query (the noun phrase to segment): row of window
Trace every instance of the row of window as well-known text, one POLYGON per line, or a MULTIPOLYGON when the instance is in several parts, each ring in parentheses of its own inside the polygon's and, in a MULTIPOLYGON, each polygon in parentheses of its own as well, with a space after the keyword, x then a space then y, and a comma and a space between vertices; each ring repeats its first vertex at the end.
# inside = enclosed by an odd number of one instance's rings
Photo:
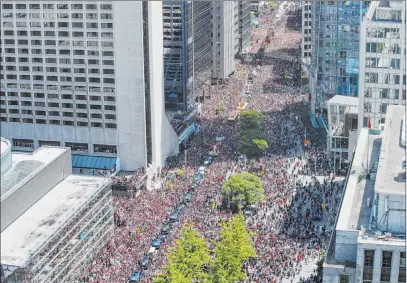
MULTIPOLYGON (((43 27, 46 28, 54 28, 58 25, 53 21, 50 22, 46 21, 47 22, 43 22, 43 27)), ((85 26, 83 22, 72 22, 71 25, 72 28, 81 28, 81 30, 85 26)), ((113 27, 113 23, 101 23, 100 27, 102 28, 100 29, 112 29, 113 27)), ((86 23, 86 28, 91 29, 97 29, 98 27, 98 23, 86 23)), ((4 30, 4 36, 14 36, 14 30, 6 30, 8 29, 4 30)), ((45 30, 44 32, 44 36, 54 36, 55 32, 56 31, 49 30, 45 30)), ((24 34, 21 36, 28 36, 28 35, 27 31, 23 30, 15 32, 17 35, 22 34, 24 34)), ((26 23, 21 23, 17 22, 17 27, 27 27, 26 23)), ((4 22, 3 23, 3 27, 5 28, 9 27, 12 28, 13 26, 8 23, 4 22)), ((42 26, 37 23, 30 23, 31 28, 32 27, 40 27, 42 26)), ((80 37, 82 36, 78 36, 76 37, 80 37)))
MULTIPOLYGON (((114 42, 110 41, 86 41, 86 46, 89 47, 98 47, 113 48, 114 46, 114 42)), ((71 46, 70 41, 68 40, 59 40, 57 45, 57 40, 44 40, 44 45, 47 46, 71 46)), ((43 46, 42 40, 31 40, 30 45, 33 46, 43 46)), ((28 40, 20 39, 18 41, 18 45, 29 45, 29 44, 28 40)), ((61 37, 69 37, 69 32, 58 32, 60 38, 61 37)), ((75 44, 77 45, 72 45, 73 47, 78 46, 82 47, 85 46, 85 42, 81 41, 80 42, 82 43, 76 42, 75 44)), ((13 48, 6 48, 11 52, 5 52, 8 53, 16 53, 14 52, 16 51, 12 52, 13 48)))
MULTIPOLYGON (((34 30, 29 32, 27 31, 17 31, 18 38, 23 37, 28 37, 29 35, 32 37, 37 37, 35 36, 42 37, 43 35, 46 37, 54 37, 57 35, 62 37, 63 33, 57 33, 54 31, 45 31, 43 32, 38 30, 34 30)), ((90 32, 86 32, 86 37, 93 38, 98 38, 100 33, 100 38, 113 38, 113 32, 103 32, 94 31, 90 32)), ((57 24, 59 29, 60 28, 69 27, 69 23, 61 22, 57 24)), ((10 39, 6 40, 5 39, 5 44, 15 44, 14 40, 10 39)), ((92 26, 93 23, 91 23, 87 23, 87 26, 92 26)), ((84 37, 82 32, 80 32, 82 36, 80 37, 84 37)), ((96 29, 97 27, 97 22, 93 24, 96 24, 96 29)))
POLYGON ((70 85, 60 85, 62 86, 56 85, 46 85, 45 88, 43 84, 33 84, 33 86, 30 85, 32 84, 14 84, 10 83, 6 85, 8 89, 14 88, 18 88, 21 90, 32 90, 30 89, 42 90, 46 89, 47 90, 51 90, 72 91, 79 91, 86 92, 87 90, 90 92, 99 93, 103 92, 104 93, 113 93, 115 90, 115 88, 109 87, 94 87, 76 86, 74 87, 70 85))
MULTIPOLYGON (((46 49, 45 51, 44 49, 44 54, 49 55, 54 55, 58 54, 63 56, 66 55, 83 56, 88 56, 85 54, 85 50, 81 49, 76 50, 72 50, 72 54, 70 49, 57 49, 59 50, 53 49, 46 49)), ((10 54, 18 54, 29 55, 30 51, 30 49, 26 48, 18 48, 17 50, 14 48, 5 48, 5 52, 3 53, 10 54)), ((31 55, 43 55, 43 49, 31 49, 31 55)), ((113 56, 113 51, 111 51, 110 56, 113 56)), ((88 54, 89 52, 91 50, 88 50, 88 54)))
POLYGON ((1 117, 1 121, 4 122, 16 123, 37 124, 46 125, 44 124, 55 125, 73 126, 82 127, 104 128, 109 129, 116 129, 117 125, 114 123, 105 123, 105 124, 98 122, 90 122, 92 123, 76 121, 78 122, 62 120, 64 121, 58 120, 47 120, 43 119, 21 118, 23 119, 17 118, 11 118, 1 117))
MULTIPOLYGON (((70 94, 62 94, 60 98, 65 99, 73 100, 71 99, 82 100, 100 101, 102 100, 101 96, 87 95, 76 95, 74 96, 70 94)), ((32 94, 31 92, 20 92, 20 96, 22 98, 30 98, 33 96, 38 99, 45 99, 45 94, 43 93, 36 93, 32 94)), ((59 99, 60 97, 58 93, 48 93, 47 96, 48 99, 59 99)), ((104 96, 104 101, 113 102, 115 102, 115 97, 113 96, 104 96)), ((8 97, 18 97, 19 93, 17 92, 10 92, 10 91, 6 93, 8 97)), ((0 92, 0 96, 4 97, 6 94, 5 92, 0 92)))
MULTIPOLYGON (((22 109, 21 112, 22 115, 32 115, 41 116, 47 116, 47 112, 46 111, 42 111, 36 110, 37 111, 22 109)), ((60 115, 60 112, 52 111, 48 111, 48 116, 51 117, 60 117, 58 116, 67 117, 74 117, 74 113, 72 112, 62 112, 62 115, 60 115)), ((93 119, 103 119, 103 116, 102 114, 98 113, 90 113, 90 118, 93 119)), ((108 120, 114 120, 116 119, 116 115, 112 114, 104 114, 104 119, 108 120)), ((79 118, 89 119, 88 113, 76 113, 76 117, 79 118)), ((18 115, 20 114, 20 110, 18 109, 8 109, 8 113, 11 114, 18 115)), ((6 114, 6 109, 1 108, 3 109, 0 109, 0 113, 6 114)))
MULTIPOLYGON (((32 78, 34 80, 40 81, 44 81, 45 78, 47 82, 65 82, 86 83, 100 83, 103 81, 104 84, 114 84, 116 79, 112 78, 103 78, 103 80, 97 77, 73 77, 75 78, 64 76, 49 76, 33 75, 32 78)), ((32 75, 19 75, 19 76, 12 74, 8 74, 7 76, 6 74, 6 79, 11 80, 31 80, 31 76, 32 75)), ((3 79, 3 75, 1 73, 0 75, 0 79, 3 79)))
MULTIPOLYGON (((95 144, 94 143, 93 148, 94 152, 103 153, 117 153, 117 147, 113 145, 95 144)), ((21 147, 34 148, 34 141, 29 139, 14 139, 12 140, 13 146, 21 147)), ((79 143, 65 142, 65 147, 70 147, 72 151, 88 151, 88 144, 83 143, 79 143)), ((43 141, 39 140, 39 146, 61 146, 61 142, 57 141, 43 141)))
MULTIPOLYGON (((31 101, 21 101, 9 100, 8 103, 9 106, 18 106, 20 105, 26 107, 33 107, 31 106, 40 107, 44 107, 45 109, 46 105, 45 102, 38 101, 34 102, 34 106, 31 101)), ((116 111, 116 106, 112 105, 104 105, 104 110, 112 111, 116 111)), ((89 109, 93 110, 102 110, 102 105, 94 105, 90 104, 89 109)), ((87 104, 76 104, 75 107, 77 109, 88 109, 88 106, 87 104)), ((52 107, 59 108, 60 103, 53 102, 49 102, 47 107, 52 107)), ((62 103, 62 108, 74 108, 73 104, 67 103, 62 103)), ((0 100, 0 105, 4 105, 6 104, 4 100, 0 100)), ((52 115, 55 116, 60 116, 58 115, 52 115)))
MULTIPOLYGON (((77 19, 81 20, 84 19, 83 14, 77 13, 70 14, 68 13, 45 13, 39 14, 30 14, 30 18, 40 20, 42 14, 42 19, 47 20, 55 20, 56 18, 61 19, 70 19, 70 15, 73 20, 77 19)), ((41 22, 37 21, 17 21, 15 27, 26 27, 28 26, 33 27, 40 27, 42 26, 41 22)), ((11 18, 12 18, 12 14, 8 14, 3 19, 3 27, 14 27, 14 23, 11 18)), ((86 20, 99 20, 99 14, 95 13, 86 13, 86 20)), ((100 19, 103 20, 113 20, 113 14, 100 14, 100 19)), ((22 13, 16 15, 19 20, 26 19, 26 14, 20 14, 22 13)), ((50 22, 44 22, 43 25, 45 27, 51 27, 45 24, 50 22)))
MULTIPOLYGON (((56 59, 58 58, 45 58, 45 63, 48 64, 57 64, 57 62, 60 64, 65 64, 84 65, 87 63, 89 65, 100 65, 100 60, 96 59, 88 59, 88 60, 76 58, 72 60, 70 59, 72 58, 59 58, 59 60, 56 59)), ((18 61, 15 57, 5 57, 5 62, 8 63, 16 63, 17 61, 20 63, 29 63, 29 57, 18 57, 18 61)), ((43 64, 44 62, 43 58, 41 57, 35 57, 31 58, 31 60, 32 64, 33 63, 43 64)), ((102 60, 102 65, 107 66, 113 66, 114 64, 114 60, 102 60)))
POLYGON ((17 72, 17 70, 20 72, 44 72, 49 73, 53 73, 68 74, 99 74, 101 73, 105 75, 114 75, 116 70, 112 69, 101 69, 97 68, 97 69, 88 68, 88 69, 84 68, 80 68, 60 67, 61 68, 56 67, 52 67, 32 66, 31 68, 28 66, 15 66, 9 65, 7 66, 6 66, 5 70, 9 72, 17 72))
MULTIPOLYGON (((366 72, 365 75, 365 82, 368 83, 373 83, 392 84, 399 84, 400 82, 400 75, 394 74, 396 75, 386 74, 382 74, 383 79, 384 80, 379 82, 379 73, 366 72)), ((403 75, 403 85, 406 85, 406 75, 403 75)))
MULTIPOLYGON (((364 253, 363 279, 363 282, 369 283, 373 281, 373 277, 374 261, 375 250, 365 250, 364 253)), ((383 251, 382 254, 381 263, 380 282, 390 282, 391 276, 392 259, 393 253, 392 251, 383 251)), ((399 272, 398 281, 396 282, 406 282, 406 252, 400 252, 399 272)))
MULTIPOLYGON (((101 10, 112 10, 112 4, 89 4, 83 5, 85 4, 79 4, 75 3, 70 5, 71 10, 81 10, 85 8, 88 10, 97 10, 99 5, 101 10)), ((22 10, 26 9, 33 10, 38 10, 41 8, 40 4, 28 4, 30 5, 22 4, 15 4, 15 9, 22 10)), ((69 9, 69 4, 43 4, 42 7, 44 9, 52 9, 56 8, 61 10, 65 10, 69 9)), ((10 3, 11 4, 3 4, 2 7, 3 10, 12 10, 14 5, 10 3)))

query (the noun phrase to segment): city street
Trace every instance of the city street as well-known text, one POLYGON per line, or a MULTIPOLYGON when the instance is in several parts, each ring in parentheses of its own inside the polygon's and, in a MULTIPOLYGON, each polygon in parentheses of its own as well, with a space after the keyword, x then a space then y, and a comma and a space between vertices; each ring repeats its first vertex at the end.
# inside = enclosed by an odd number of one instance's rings
MULTIPOLYGON (((257 213, 246 220, 248 229, 256 234, 252 240, 258 257, 246 263, 244 268, 248 276, 248 282, 299 282, 300 277, 309 278, 314 272, 317 258, 327 242, 333 221, 332 215, 321 208, 324 203, 330 209, 339 203, 342 187, 336 183, 331 187, 329 180, 329 170, 321 148, 303 146, 306 130, 298 111, 301 101, 300 70, 300 31, 286 26, 288 15, 293 13, 295 6, 283 2, 276 11, 264 10, 259 15, 259 27, 253 30, 253 40, 252 51, 262 47, 271 59, 237 61, 235 73, 226 81, 213 86, 210 96, 205 98, 200 119, 201 133, 192 141, 187 150, 168 161, 168 168, 163 169, 160 190, 144 191, 135 199, 114 198, 116 223, 121 224, 116 230, 114 239, 102 250, 83 276, 91 278, 90 282, 126 282, 128 277, 147 255, 149 260, 148 268, 144 270, 141 282, 152 282, 152 278, 162 272, 167 263, 167 255, 169 248, 174 246, 180 230, 185 224, 192 223, 204 237, 212 242, 218 240, 222 220, 231 219, 230 211, 219 210, 218 204, 222 204, 221 186, 232 173, 252 171, 260 167, 266 172, 261 178, 266 196, 257 213), (229 120, 231 112, 236 110, 246 102, 246 110, 251 109, 262 112, 265 122, 263 130, 271 146, 259 160, 237 159, 238 121, 229 120), (219 149, 219 155, 205 167, 204 177, 197 178, 197 171, 202 165, 201 161, 215 143, 219 149), (192 199, 182 207, 182 213, 176 213, 176 221, 167 222, 169 216, 174 217, 174 209, 179 212, 179 206, 188 191, 193 195, 192 199), (263 44, 272 24, 276 35, 267 43, 263 44), (163 235, 161 229, 168 226, 168 231, 163 235), (183 171, 175 179, 173 172, 183 171), (249 74, 254 74, 251 84, 248 79, 249 74), (152 238, 155 246, 151 247, 152 238)), ((312 277, 309 282, 320 282, 320 277, 312 277)), ((313 137, 307 137, 313 145, 313 137)))

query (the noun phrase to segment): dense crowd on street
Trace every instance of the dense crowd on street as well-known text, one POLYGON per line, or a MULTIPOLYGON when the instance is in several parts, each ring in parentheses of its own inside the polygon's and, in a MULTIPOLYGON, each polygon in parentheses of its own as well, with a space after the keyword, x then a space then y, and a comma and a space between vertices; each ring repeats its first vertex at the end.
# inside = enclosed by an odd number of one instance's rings
MULTIPOLYGON (((329 159, 317 142, 318 137, 305 130, 307 123, 298 113, 303 101, 300 85, 300 68, 297 61, 281 59, 260 67, 251 86, 253 95, 247 101, 247 109, 254 109, 264 113, 265 125, 263 130, 271 146, 259 160, 249 160, 236 154, 238 137, 237 122, 228 122, 228 116, 231 110, 235 110, 242 98, 239 94, 246 83, 247 73, 255 67, 237 62, 234 75, 224 84, 219 84, 203 106, 200 120, 202 128, 186 152, 171 158, 161 173, 161 190, 144 190, 135 198, 114 197, 114 236, 82 274, 81 281, 99 283, 125 283, 132 272, 139 269, 143 257, 151 251, 151 240, 159 235, 161 227, 182 200, 184 193, 190 190, 202 159, 215 144, 220 153, 206 169, 204 178, 198 182, 191 201, 163 239, 163 243, 160 248, 150 253, 150 262, 140 282, 152 282, 153 277, 163 271, 167 261, 167 251, 173 246, 182 226, 192 222, 211 244, 218 239, 222 220, 230 219, 232 213, 222 205, 221 187, 226 179, 233 173, 246 171, 258 174, 261 178, 266 197, 246 219, 248 229, 256 234, 252 239, 258 256, 246 262, 244 266, 249 282, 265 283, 278 282, 322 282, 321 278, 315 274, 304 277, 301 272, 303 266, 319 259, 327 245, 342 191, 341 182, 333 181, 329 159), (171 172, 182 169, 182 173, 169 176, 171 172), (304 138, 311 142, 304 147, 304 138)), ((270 20, 270 10, 260 14, 260 27, 253 32, 253 50, 259 47, 266 34, 264 30, 271 25, 275 25, 275 37, 270 44, 275 46, 268 50, 300 50, 300 33, 286 30, 284 19, 274 22, 270 20)), ((116 177, 131 186, 146 172, 141 170, 130 177, 116 177)))

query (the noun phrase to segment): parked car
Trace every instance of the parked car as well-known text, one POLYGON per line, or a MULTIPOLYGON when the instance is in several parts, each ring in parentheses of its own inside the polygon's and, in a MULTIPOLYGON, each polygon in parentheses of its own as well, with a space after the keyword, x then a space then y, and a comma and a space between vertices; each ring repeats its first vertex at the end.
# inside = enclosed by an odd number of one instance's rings
POLYGON ((141 261, 141 266, 145 271, 148 267, 149 263, 149 259, 150 259, 148 255, 147 255, 143 257, 141 261))
POLYGON ((175 212, 171 214, 170 219, 171 222, 175 222, 178 221, 179 215, 179 213, 177 212, 175 212))
POLYGON ((161 234, 163 235, 167 235, 169 231, 170 227, 170 224, 169 223, 165 223, 162 228, 161 230, 161 234))

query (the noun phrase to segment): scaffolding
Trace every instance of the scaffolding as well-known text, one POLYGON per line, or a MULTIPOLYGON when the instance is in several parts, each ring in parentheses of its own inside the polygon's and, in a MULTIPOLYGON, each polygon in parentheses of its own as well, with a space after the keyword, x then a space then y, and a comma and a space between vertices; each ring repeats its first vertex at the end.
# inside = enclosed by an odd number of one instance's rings
POLYGON ((310 76, 311 87, 310 87, 312 103, 311 102, 312 113, 321 113, 327 106, 326 102, 336 94, 350 96, 357 96, 358 92, 359 56, 360 24, 362 17, 366 10, 366 3, 363 1, 312 1, 311 9, 312 11, 312 38, 310 76))

